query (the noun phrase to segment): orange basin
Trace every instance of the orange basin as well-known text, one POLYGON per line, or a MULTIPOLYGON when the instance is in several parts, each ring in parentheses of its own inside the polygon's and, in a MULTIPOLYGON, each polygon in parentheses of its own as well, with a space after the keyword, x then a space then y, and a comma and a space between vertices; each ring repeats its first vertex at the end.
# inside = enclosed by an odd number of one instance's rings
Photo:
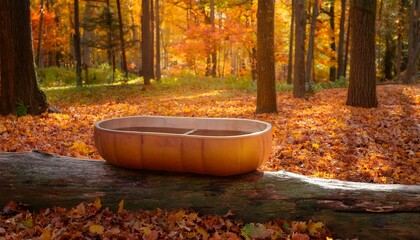
POLYGON ((149 116, 134 116, 109 119, 97 122, 94 127, 94 140, 99 153, 104 159, 114 165, 136 169, 161 170, 175 172, 184 172, 222 176, 241 174, 253 171, 266 162, 270 154, 272 141, 271 127, 269 123, 255 120, 223 118, 196 118, 149 116))

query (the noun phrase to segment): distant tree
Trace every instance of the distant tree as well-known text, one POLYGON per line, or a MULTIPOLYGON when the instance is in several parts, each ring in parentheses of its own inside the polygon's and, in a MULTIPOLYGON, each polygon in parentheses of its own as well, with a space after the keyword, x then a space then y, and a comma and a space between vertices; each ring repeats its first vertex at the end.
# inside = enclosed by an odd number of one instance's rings
POLYGON ((118 15, 119 29, 120 45, 122 60, 122 69, 124 73, 125 78, 127 79, 128 77, 127 65, 126 56, 125 40, 124 37, 123 24, 121 11, 120 0, 116 0, 117 6, 118 15))
POLYGON ((293 93, 294 97, 299 98, 306 98, 305 81, 305 26, 306 26, 305 22, 306 17, 305 8, 305 0, 295 0, 294 8, 295 22, 295 46, 294 75, 293 73, 294 81, 294 88, 293 93))
POLYGON ((314 79, 312 79, 312 68, 314 53, 315 30, 316 26, 316 20, 318 16, 318 0, 314 0, 314 3, 312 9, 312 13, 311 26, 309 36, 308 50, 307 57, 306 65, 305 80, 306 83, 309 91, 313 91, 313 83, 314 79))
POLYGON ((258 0, 257 21, 257 102, 256 113, 268 113, 277 112, 275 81, 275 71, 274 48, 274 18, 275 0, 258 0))
POLYGON ((142 70, 144 82, 145 85, 150 85, 154 74, 153 71, 153 54, 152 29, 151 17, 152 11, 150 2, 151 0, 142 0, 142 16, 141 20, 142 39, 141 43, 142 49, 142 70))
POLYGON ((42 64, 42 54, 41 50, 43 31, 43 25, 44 7, 44 0, 41 0, 40 5, 40 17, 39 24, 38 41, 37 48, 36 63, 38 66, 39 67, 43 67, 42 64))
POLYGON ((294 31, 294 8, 293 8, 295 0, 292 0, 292 7, 290 23, 289 43, 288 64, 287 79, 287 84, 292 84, 293 68, 293 49, 294 31))
POLYGON ((0 94, 0 114, 4 115, 11 114, 42 114, 48 107, 45 95, 38 87, 35 72, 31 33, 30 18, 30 4, 29 0, 2 0, 0 3, 0 94))
POLYGON ((350 25, 351 29, 350 66, 349 89, 348 90, 347 105, 369 108, 373 107, 377 107, 376 82, 375 53, 375 26, 376 4, 376 0, 350 0, 350 25))
POLYGON ((410 10, 409 28, 408 39, 408 59, 407 66, 405 74, 403 81, 405 83, 410 83, 414 82, 417 64, 418 64, 420 53, 420 16, 419 18, 420 12, 420 0, 413 0, 410 10))
POLYGON ((155 0, 155 13, 156 17, 155 18, 155 32, 156 38, 155 36, 156 42, 156 62, 155 69, 156 81, 160 81, 161 77, 161 63, 160 65, 161 58, 160 56, 161 52, 160 33, 161 32, 160 27, 161 23, 160 12, 160 4, 159 0, 155 0))
POLYGON ((341 0, 341 14, 340 19, 339 38, 338 44, 337 61, 338 68, 337 73, 337 77, 341 77, 345 76, 345 72, 344 61, 345 61, 344 56, 344 52, 345 34, 346 28, 345 30, 346 10, 346 0, 341 0))
POLYGON ((403 54, 403 30, 405 11, 405 5, 407 1, 401 0, 402 1, 398 1, 398 10, 397 31, 397 42, 396 51, 395 72, 395 77, 399 82, 401 79, 401 73, 403 54))
POLYGON ((78 87, 82 87, 83 83, 82 82, 81 69, 82 65, 81 60, 81 42, 80 33, 79 12, 79 0, 74 0, 74 36, 73 34, 74 42, 74 52, 76 64, 76 84, 78 87))
MULTIPOLYGON (((332 31, 332 33, 330 47, 333 52, 336 52, 336 48, 335 31, 335 6, 334 8, 335 1, 332 1, 330 4, 329 14, 330 20, 330 27, 332 31)), ((335 64, 331 66, 330 67, 330 71, 329 80, 331 81, 335 81, 337 78, 337 69, 335 64)), ((331 61, 335 63, 336 62, 336 58, 334 55, 331 57, 331 61)))

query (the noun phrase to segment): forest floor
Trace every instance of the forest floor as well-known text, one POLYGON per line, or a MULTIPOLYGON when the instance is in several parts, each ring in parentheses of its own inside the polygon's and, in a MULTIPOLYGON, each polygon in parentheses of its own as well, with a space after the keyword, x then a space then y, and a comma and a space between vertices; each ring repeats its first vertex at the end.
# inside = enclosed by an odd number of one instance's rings
POLYGON ((36 150, 80 158, 101 159, 95 148, 93 140, 93 126, 95 122, 108 118, 135 115, 157 115, 168 116, 248 118, 266 121, 273 125, 273 142, 272 153, 268 161, 261 169, 265 171, 284 170, 310 176, 362 182, 412 184, 420 184, 420 85, 382 85, 377 87, 379 107, 374 109, 368 109, 346 106, 347 89, 326 89, 318 91, 315 95, 307 100, 293 98, 291 91, 277 93, 278 114, 255 114, 256 95, 254 91, 224 87, 220 84, 216 87, 210 84, 171 84, 159 83, 145 90, 139 85, 92 86, 80 89, 72 88, 45 89, 50 105, 60 110, 60 113, 45 113, 39 116, 0 116, 0 151, 19 152, 36 150))

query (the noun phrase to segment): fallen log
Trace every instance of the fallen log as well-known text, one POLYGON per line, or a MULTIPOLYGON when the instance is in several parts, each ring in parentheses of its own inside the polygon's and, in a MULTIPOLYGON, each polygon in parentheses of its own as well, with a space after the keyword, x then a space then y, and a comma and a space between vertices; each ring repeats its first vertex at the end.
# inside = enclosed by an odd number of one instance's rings
POLYGON ((231 210, 236 217, 247 222, 262 222, 280 218, 297 220, 310 219, 324 222, 333 230, 334 236, 342 239, 357 237, 361 239, 414 239, 418 237, 420 226, 420 185, 384 185, 312 178, 282 171, 276 172, 257 172, 231 177, 217 177, 188 174, 181 174, 132 170, 115 167, 103 161, 78 159, 39 152, 27 152, 25 153, 0 153, 0 205, 4 206, 9 200, 13 200, 30 204, 34 210, 54 206, 71 207, 83 201, 92 201, 97 197, 101 198, 104 205, 115 209, 121 199, 125 200, 125 209, 131 210, 160 208, 169 210, 178 209, 193 209, 205 214, 224 214, 231 210))

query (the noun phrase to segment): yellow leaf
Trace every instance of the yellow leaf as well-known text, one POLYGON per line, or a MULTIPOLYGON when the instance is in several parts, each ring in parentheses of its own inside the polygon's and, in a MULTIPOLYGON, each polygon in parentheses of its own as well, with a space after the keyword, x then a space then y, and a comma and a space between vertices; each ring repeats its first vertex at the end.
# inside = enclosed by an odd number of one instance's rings
POLYGON ((123 199, 119 202, 118 209, 118 214, 122 214, 124 211, 124 199, 123 199))
POLYGON ((90 233, 95 234, 96 234, 100 235, 104 233, 104 227, 100 225, 94 224, 95 225, 91 225, 89 228, 90 233))
POLYGON ((315 233, 319 231, 319 229, 323 227, 325 225, 321 222, 310 222, 308 225, 308 230, 310 234, 310 235, 314 235, 315 233))
POLYGON ((320 145, 317 143, 312 143, 312 147, 315 149, 319 149, 320 145))
POLYGON ((87 145, 86 144, 85 142, 78 140, 77 142, 76 140, 70 148, 70 149, 75 150, 76 150, 81 154, 82 154, 86 155, 91 153, 94 152, 94 149, 93 149, 87 145))
POLYGON ((42 234, 39 238, 39 240, 51 240, 52 236, 52 229, 49 227, 48 227, 45 229, 44 230, 42 234))
POLYGON ((207 231, 202 228, 199 227, 197 230, 198 233, 202 235, 202 239, 206 240, 208 239, 208 235, 207 231))
POLYGON ((96 198, 93 204, 98 211, 102 206, 101 201, 99 198, 98 198, 96 198))
POLYGON ((142 234, 149 235, 152 233, 152 232, 150 228, 148 227, 141 227, 140 230, 144 233, 142 234))
POLYGON ((33 227, 33 221, 31 216, 30 218, 21 222, 21 224, 25 226, 26 227, 30 228, 33 227))

